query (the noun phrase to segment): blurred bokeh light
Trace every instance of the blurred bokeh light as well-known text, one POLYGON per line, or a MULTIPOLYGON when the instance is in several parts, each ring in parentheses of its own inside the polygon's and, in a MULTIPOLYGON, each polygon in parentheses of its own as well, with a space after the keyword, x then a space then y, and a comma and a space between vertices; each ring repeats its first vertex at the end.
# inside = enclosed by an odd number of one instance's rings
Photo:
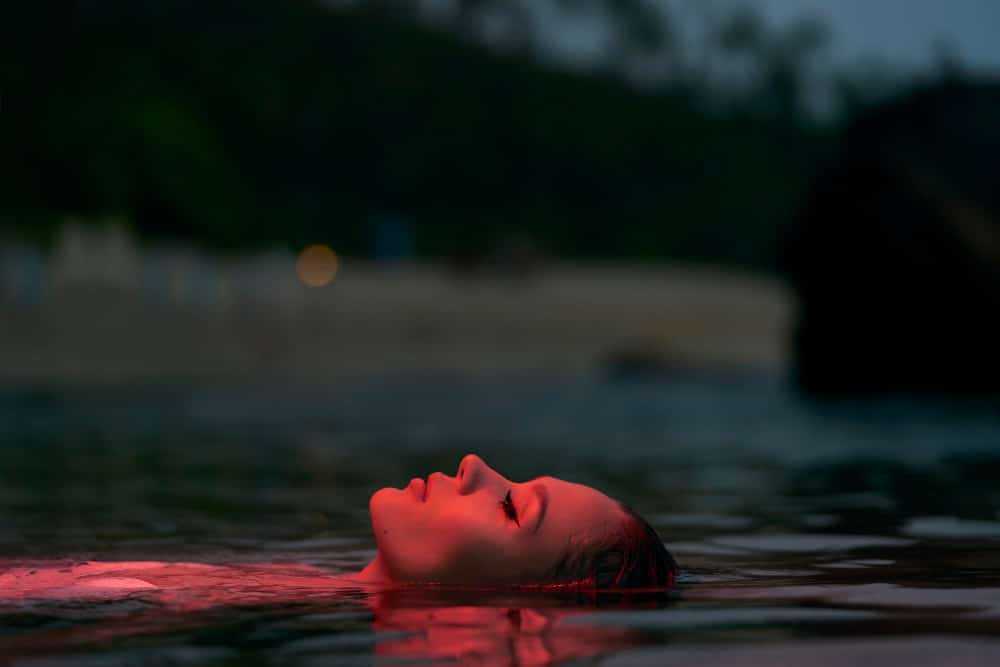
POLYGON ((308 287, 322 287, 332 283, 336 276, 338 269, 338 259, 336 253, 328 246, 320 244, 313 244, 306 247, 301 251, 296 260, 296 272, 301 282, 308 287))

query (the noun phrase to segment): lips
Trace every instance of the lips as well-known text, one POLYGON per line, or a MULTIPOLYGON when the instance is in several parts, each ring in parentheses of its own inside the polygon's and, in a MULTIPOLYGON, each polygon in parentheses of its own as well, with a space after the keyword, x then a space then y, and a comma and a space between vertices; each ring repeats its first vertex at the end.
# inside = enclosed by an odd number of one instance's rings
POLYGON ((413 478, 407 486, 407 490, 412 493, 416 500, 422 502, 426 501, 428 486, 421 478, 413 478))

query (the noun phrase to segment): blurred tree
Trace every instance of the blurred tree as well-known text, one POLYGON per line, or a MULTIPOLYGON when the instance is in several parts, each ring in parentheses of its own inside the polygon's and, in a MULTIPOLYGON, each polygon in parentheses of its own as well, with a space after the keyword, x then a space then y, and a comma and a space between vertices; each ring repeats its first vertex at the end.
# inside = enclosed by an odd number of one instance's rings
MULTIPOLYGON (((477 48, 479 22, 496 13, 525 34, 534 35, 532 4, 472 1, 457 6, 455 35, 417 20, 413 4, 388 0, 335 10, 307 0, 222 2, 106 0, 81 4, 66 42, 59 83, 2 131, 11 159, 0 163, 0 224, 49 230, 64 215, 128 217, 147 238, 180 237, 218 248, 248 248, 264 244, 326 242, 346 254, 368 252, 373 222, 391 210, 412 221, 414 252, 444 257, 462 247, 493 248, 512 237, 528 235, 549 252, 568 255, 703 259, 764 267, 773 235, 808 172, 811 148, 822 144, 827 134, 761 110, 706 113, 689 83, 636 90, 618 76, 580 74, 541 65, 525 50, 477 48), (774 141, 780 128, 793 132, 792 141, 774 141)), ((611 16, 622 59, 681 58, 672 16, 641 0, 619 3, 595 0, 579 8, 611 16)), ((37 45, 48 26, 46 16, 31 14, 32 40, 37 45)), ((33 81, 43 70, 37 59, 18 73, 21 81, 33 81)), ((780 51, 790 68, 805 46, 780 51)), ((761 53, 773 52, 765 33, 761 53)))
POLYGON ((992 166, 1000 149, 1000 85, 944 80, 857 115, 782 237, 782 266, 799 298, 799 320, 795 336, 796 374, 801 387, 820 394, 884 393, 888 392, 956 394, 966 392, 996 395, 1000 387, 1000 186, 1000 172, 992 166))
POLYGON ((719 46, 724 53, 742 56, 760 57, 765 50, 768 38, 766 28, 760 15, 747 7, 741 7, 723 19, 719 25, 716 38, 719 46))
POLYGON ((535 29, 531 12, 523 0, 456 0, 453 26, 459 33, 476 40, 495 46, 499 45, 513 51, 531 52, 535 43, 535 29))

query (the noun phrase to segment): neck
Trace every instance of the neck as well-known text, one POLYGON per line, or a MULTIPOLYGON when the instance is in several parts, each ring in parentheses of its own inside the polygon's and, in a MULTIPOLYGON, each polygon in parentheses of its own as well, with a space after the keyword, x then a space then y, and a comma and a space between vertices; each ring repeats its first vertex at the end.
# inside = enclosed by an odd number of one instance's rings
POLYGON ((377 552, 375 557, 356 577, 357 580, 367 583, 389 582, 391 580, 377 552))

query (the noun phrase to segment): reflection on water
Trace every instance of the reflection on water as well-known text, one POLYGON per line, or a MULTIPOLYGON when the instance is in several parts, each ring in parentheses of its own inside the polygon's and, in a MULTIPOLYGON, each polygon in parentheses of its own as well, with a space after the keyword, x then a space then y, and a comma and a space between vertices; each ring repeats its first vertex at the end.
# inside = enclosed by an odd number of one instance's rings
POLYGON ((589 622, 586 608, 558 607, 541 600, 519 601, 515 598, 508 601, 516 606, 482 604, 481 600, 471 600, 465 605, 454 603, 447 606, 404 606, 378 601, 372 625, 376 633, 375 654, 380 657, 413 660, 457 660, 463 664, 540 666, 571 659, 605 654, 643 644, 642 631, 617 623, 589 622))
POLYGON ((47 664, 235 663, 358 664, 458 660, 464 664, 528 665, 601 658, 601 664, 718 664, 998 663, 1000 629, 1000 413, 989 403, 801 404, 767 380, 622 385, 543 382, 535 378, 463 382, 445 378, 404 378, 333 388, 175 388, 49 392, 6 390, 0 402, 0 655, 15 663, 45 658, 47 664), (365 507, 371 490, 438 469, 451 471, 466 451, 476 451, 515 479, 550 473, 594 485, 635 506, 662 533, 684 570, 677 592, 654 598, 582 598, 508 592, 362 589, 343 579, 373 557, 365 507))

